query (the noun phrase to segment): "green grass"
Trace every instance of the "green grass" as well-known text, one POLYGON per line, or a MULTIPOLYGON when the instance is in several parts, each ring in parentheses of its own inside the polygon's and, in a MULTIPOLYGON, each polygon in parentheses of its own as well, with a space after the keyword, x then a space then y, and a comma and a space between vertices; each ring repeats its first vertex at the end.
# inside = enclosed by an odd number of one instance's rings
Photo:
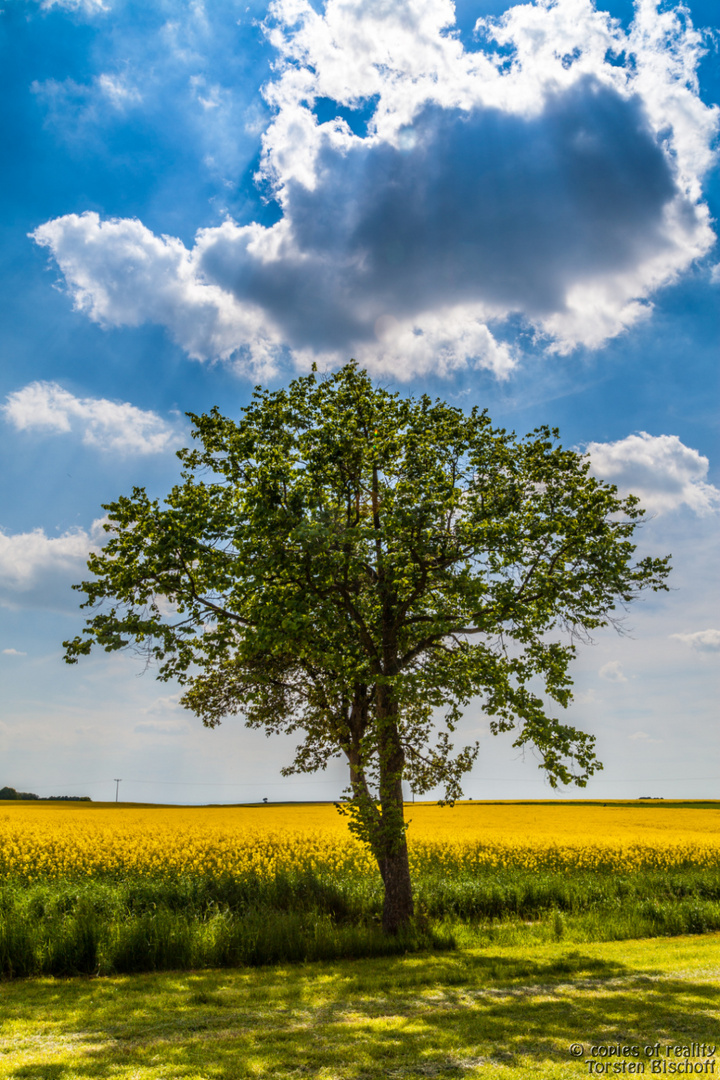
POLYGON ((668 873, 655 871, 562 873, 509 870, 442 877, 436 873, 420 874, 416 887, 418 917, 413 927, 401 938, 387 938, 380 931, 381 881, 362 876, 338 878, 319 872, 279 874, 273 879, 190 877, 166 880, 143 877, 5 883, 0 889, 0 976, 4 979, 42 975, 111 974, 161 970, 245 966, 403 954, 411 951, 487 945, 536 945, 551 941, 586 942, 711 932, 720 929, 720 869, 686 869, 668 873))
POLYGON ((578 945, 554 942, 299 965, 70 979, 43 978, 5 983, 0 989, 0 1079, 5 1080, 283 1080, 310 1077, 320 1080, 381 1080, 385 1078, 455 1080, 459 1078, 567 1080, 588 1076, 593 1046, 627 1045, 648 1046, 715 1044, 720 1059, 720 939, 716 934, 697 937, 578 945), (571 1044, 582 1043, 584 1057, 575 1060, 568 1052, 571 1044))

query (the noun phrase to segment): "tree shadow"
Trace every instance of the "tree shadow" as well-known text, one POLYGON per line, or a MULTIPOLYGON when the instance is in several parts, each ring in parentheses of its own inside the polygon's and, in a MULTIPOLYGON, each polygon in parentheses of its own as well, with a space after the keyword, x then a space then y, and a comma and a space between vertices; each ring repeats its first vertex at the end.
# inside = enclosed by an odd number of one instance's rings
MULTIPOLYGON (((720 1023, 717 981, 668 974, 652 968, 584 954, 581 945, 552 958, 526 959, 495 952, 422 955, 267 969, 175 972, 107 979, 52 981, 5 985, 4 1019, 19 1027, 35 1013, 53 1036, 64 1035, 69 1049, 49 1064, 47 1051, 28 1057, 5 1075, 11 1080, 55 1080, 154 1075, 232 1080, 330 1075, 347 1080, 377 1080, 381 1077, 454 1077, 533 1070, 543 1077, 587 1076, 591 1046, 635 1045, 651 1073, 643 1048, 657 1044, 715 1043, 720 1059, 720 1023), (577 1043, 584 1045, 584 1058, 572 1059, 568 1048, 577 1043)), ((35 1034, 31 1042, 40 1049, 42 1041, 35 1034)))

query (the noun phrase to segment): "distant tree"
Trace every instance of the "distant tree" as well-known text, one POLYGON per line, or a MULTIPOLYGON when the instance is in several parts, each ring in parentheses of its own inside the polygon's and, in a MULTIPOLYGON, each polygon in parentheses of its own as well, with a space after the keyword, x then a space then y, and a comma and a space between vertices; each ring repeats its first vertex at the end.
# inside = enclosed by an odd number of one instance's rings
POLYGON ((311 374, 274 393, 258 388, 238 423, 213 412, 192 418, 197 448, 179 451, 183 477, 162 505, 140 488, 106 506, 108 543, 87 562, 95 578, 82 584, 87 607, 111 603, 88 619, 83 636, 64 643, 69 664, 98 644, 108 652, 134 645, 159 665, 160 680, 177 679, 185 688, 182 703, 213 727, 229 714, 242 712, 249 727, 305 734, 285 775, 324 769, 331 758, 344 756, 349 764, 348 808, 352 828, 372 849, 385 885, 384 928, 394 933, 411 918, 413 906, 403 806, 403 779, 420 795, 441 784, 448 802, 460 796, 462 778, 477 757, 477 744, 454 751, 451 736, 469 699, 480 694, 494 733, 516 730, 514 747, 534 747, 551 785, 585 782, 598 767, 593 738, 553 717, 535 687, 562 708, 572 699, 568 667, 579 639, 615 620, 617 606, 631 602, 642 589, 664 589, 669 559, 634 559, 633 534, 643 513, 634 497, 619 499, 616 489, 590 476, 588 458, 558 445, 558 433, 541 427, 522 440, 493 425, 484 411, 464 412, 431 398, 407 399, 381 389, 353 363, 326 379, 311 374))
POLYGON ((92 801, 89 796, 48 796, 46 801, 92 801))
POLYGON ((0 791, 0 800, 38 800, 38 795, 36 794, 24 792, 17 792, 14 788, 5 786, 0 791))

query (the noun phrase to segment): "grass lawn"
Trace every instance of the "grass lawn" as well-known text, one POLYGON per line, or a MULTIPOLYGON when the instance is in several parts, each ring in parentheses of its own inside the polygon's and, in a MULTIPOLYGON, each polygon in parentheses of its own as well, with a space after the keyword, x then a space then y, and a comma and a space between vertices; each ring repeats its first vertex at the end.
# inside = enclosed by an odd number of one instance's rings
POLYGON ((540 1080, 622 1074, 624 1066, 643 1062, 647 1074, 670 1075, 669 1064, 690 1062, 695 1074, 720 1075, 720 934, 583 944, 564 943, 462 949, 455 952, 253 969, 232 969, 64 980, 48 978, 0 983, 0 1077, 9 1080, 82 1080, 105 1077, 120 1080, 237 1080, 241 1078, 371 1080, 383 1078, 536 1077, 540 1080), (606 1063, 591 1047, 639 1046, 639 1059, 629 1053, 610 1059, 610 1072, 599 1073, 589 1062, 606 1063), (687 1060, 664 1048, 694 1044, 714 1044, 718 1065, 706 1050, 687 1060), (662 1059, 646 1057, 643 1047, 661 1044, 662 1059), (583 1044, 583 1057, 572 1059, 569 1046, 583 1044))

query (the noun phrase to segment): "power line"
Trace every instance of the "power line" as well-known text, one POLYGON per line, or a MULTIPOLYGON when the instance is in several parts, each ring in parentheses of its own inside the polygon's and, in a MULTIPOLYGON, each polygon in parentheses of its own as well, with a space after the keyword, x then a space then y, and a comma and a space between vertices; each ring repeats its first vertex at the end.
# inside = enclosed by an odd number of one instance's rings
MULTIPOLYGON (((86 787, 103 785, 113 781, 116 785, 116 801, 118 801, 119 783, 123 782, 143 785, 166 786, 226 788, 268 787, 277 786, 286 788, 292 786, 338 786, 342 780, 309 780, 301 781, 289 780, 254 782, 245 781, 227 782, 170 781, 128 778, 115 778, 111 780, 76 781, 52 785, 35 785, 40 790, 51 791, 73 787, 86 787)), ((657 783, 692 783, 706 781, 720 781, 720 776, 684 777, 641 777, 614 780, 603 778, 597 780, 607 785, 657 783)), ((494 776, 492 777, 468 777, 469 782, 473 785, 493 783, 511 783, 527 785, 533 782, 527 778, 494 776)))
POLYGON ((240 781, 233 783, 171 781, 137 780, 128 778, 125 782, 132 783, 165 785, 180 786, 240 787, 253 786, 257 787, 280 786, 287 786, 332 785, 336 786, 343 781, 328 780, 322 781, 287 781, 261 782, 250 782, 240 781))
MULTIPOLYGON (((603 778, 600 782, 608 784, 635 784, 648 782, 653 783, 659 782, 666 783, 685 782, 710 781, 720 781, 720 776, 690 777, 648 777, 642 776, 638 779, 637 777, 619 780, 611 780, 603 778)), ((525 778, 504 778, 500 777, 484 778, 472 777, 472 783, 487 783, 491 782, 520 783, 527 784, 529 781, 525 778)))
MULTIPOLYGON (((342 782, 329 780, 321 781, 293 781, 289 780, 281 781, 253 782, 238 781, 233 783, 145 780, 122 778, 123 782, 145 784, 183 786, 240 787, 254 786, 258 787, 277 786, 303 786, 315 784, 332 785, 342 782)), ((32 785, 41 790, 55 790, 59 788, 76 787, 87 787, 107 784, 111 782, 118 782, 116 778, 102 780, 88 781, 75 781, 52 785, 32 785)))

